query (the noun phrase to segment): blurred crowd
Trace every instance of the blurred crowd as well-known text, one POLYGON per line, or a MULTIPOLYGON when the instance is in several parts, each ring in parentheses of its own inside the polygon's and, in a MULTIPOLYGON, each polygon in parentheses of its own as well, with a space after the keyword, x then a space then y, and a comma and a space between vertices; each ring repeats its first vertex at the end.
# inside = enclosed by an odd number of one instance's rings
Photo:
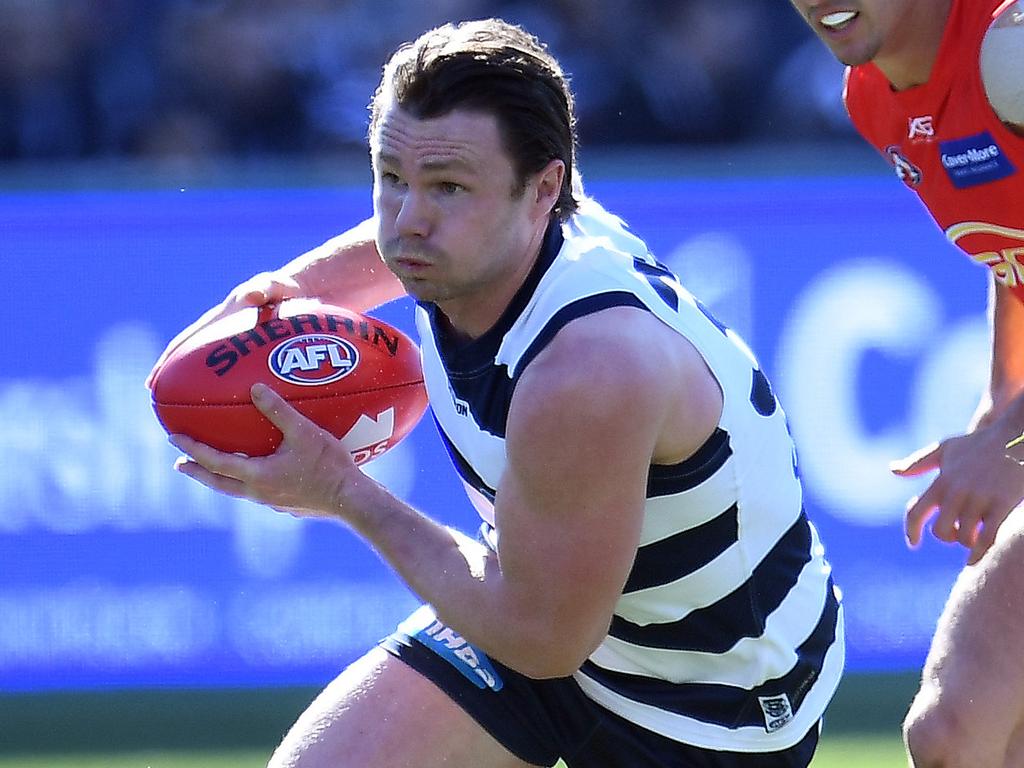
POLYGON ((583 146, 617 144, 697 144, 838 138, 852 135, 839 97, 841 69, 785 0, 0 0, 0 160, 225 155, 244 157, 338 150, 362 145, 366 128, 366 108, 384 60, 397 45, 444 21, 496 16, 521 24, 547 42, 573 80, 583 146))

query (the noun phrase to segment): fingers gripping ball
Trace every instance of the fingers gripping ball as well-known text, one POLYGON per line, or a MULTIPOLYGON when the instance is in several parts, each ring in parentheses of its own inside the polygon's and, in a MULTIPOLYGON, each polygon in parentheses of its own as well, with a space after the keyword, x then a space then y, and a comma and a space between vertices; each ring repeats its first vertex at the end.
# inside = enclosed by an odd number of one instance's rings
POLYGON ((254 407, 249 388, 258 381, 267 384, 299 411, 338 438, 361 464, 395 447, 417 424, 427 405, 417 346, 406 335, 384 322, 350 310, 305 299, 289 299, 277 305, 244 308, 207 326, 177 348, 158 370, 152 385, 153 404, 158 420, 169 434, 181 433, 224 451, 257 456, 273 453, 282 441, 281 432, 254 407))

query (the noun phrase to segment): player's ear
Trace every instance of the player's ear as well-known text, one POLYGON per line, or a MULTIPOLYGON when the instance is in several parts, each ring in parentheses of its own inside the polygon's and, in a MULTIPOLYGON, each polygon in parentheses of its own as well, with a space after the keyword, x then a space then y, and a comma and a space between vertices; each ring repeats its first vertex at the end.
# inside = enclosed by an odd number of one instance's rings
POLYGON ((536 191, 536 204, 540 218, 547 218, 558 203, 565 177, 565 163, 559 159, 552 159, 546 166, 537 173, 533 187, 536 191))

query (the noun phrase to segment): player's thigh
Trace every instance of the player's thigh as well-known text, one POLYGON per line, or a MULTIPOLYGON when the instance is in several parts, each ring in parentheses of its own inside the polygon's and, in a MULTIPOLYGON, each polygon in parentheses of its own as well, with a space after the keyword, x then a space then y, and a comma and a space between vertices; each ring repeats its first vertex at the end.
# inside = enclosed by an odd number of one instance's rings
POLYGON ((512 755, 434 684, 399 660, 378 647, 350 666, 321 693, 295 723, 270 761, 269 768, 431 768, 438 765, 447 768, 519 768, 530 765, 512 755))
POLYGON ((1005 746, 1021 722, 1024 709, 1024 612, 1021 608, 1024 601, 1024 510, 1018 509, 1006 520, 995 545, 976 566, 965 568, 958 577, 939 622, 923 672, 921 691, 914 705, 915 710, 941 709, 943 716, 970 726, 956 729, 965 738, 990 747, 1005 746))

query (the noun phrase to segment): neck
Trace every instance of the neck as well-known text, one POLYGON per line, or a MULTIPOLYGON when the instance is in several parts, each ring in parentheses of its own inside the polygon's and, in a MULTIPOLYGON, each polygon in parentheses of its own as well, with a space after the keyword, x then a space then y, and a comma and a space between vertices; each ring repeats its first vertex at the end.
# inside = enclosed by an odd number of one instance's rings
POLYGON ((906 13, 896 23, 888 39, 874 59, 874 63, 885 75, 895 90, 902 90, 923 84, 928 81, 940 47, 953 0, 926 0, 909 4, 906 13))
POLYGON ((533 232, 525 248, 521 251, 523 258, 515 262, 515 267, 495 280, 480 287, 470 296, 437 301, 437 306, 447 322, 449 332, 455 337, 463 341, 470 341, 481 336, 493 327, 502 316, 528 277, 540 254, 547 228, 547 221, 543 226, 533 232))

